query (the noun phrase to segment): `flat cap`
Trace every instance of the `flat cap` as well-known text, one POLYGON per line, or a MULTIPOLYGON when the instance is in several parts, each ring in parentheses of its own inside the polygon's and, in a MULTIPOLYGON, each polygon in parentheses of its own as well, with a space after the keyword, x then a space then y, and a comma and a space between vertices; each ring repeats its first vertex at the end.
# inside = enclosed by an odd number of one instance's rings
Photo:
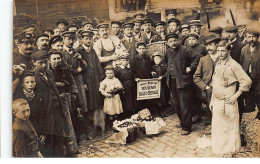
POLYGON ((189 26, 203 26, 203 25, 200 20, 192 20, 189 22, 189 26))
POLYGON ((122 28, 134 28, 134 23, 128 22, 129 23, 124 23, 122 26, 122 28))
POLYGON ((91 31, 82 31, 80 34, 80 35, 83 39, 84 36, 89 37, 93 37, 94 33, 91 31))
POLYGON ((238 27, 233 25, 230 25, 226 27, 223 29, 227 32, 235 33, 238 32, 238 27))
POLYGON ((177 23, 177 25, 180 25, 181 24, 180 20, 175 18, 171 18, 168 22, 168 24, 172 23, 173 22, 177 23))
POLYGON ((167 40, 171 38, 175 38, 178 39, 179 38, 178 34, 172 33, 170 33, 165 36, 165 40, 167 40))
POLYGON ((167 24, 163 21, 158 21, 154 23, 154 27, 156 27, 160 25, 165 26, 167 24))
POLYGON ((61 41, 59 42, 63 41, 63 38, 59 35, 55 35, 57 36, 52 37, 49 42, 50 47, 52 44, 56 44, 54 43, 61 41))
POLYGON ((144 42, 137 42, 136 44, 136 48, 137 48, 142 45, 146 47, 146 43, 144 42))
POLYGON ((75 37, 76 33, 72 31, 66 31, 62 33, 62 37, 75 37))
POLYGON ((119 58, 122 59, 130 59, 130 54, 127 52, 125 52, 121 54, 119 58))
POLYGON ((195 32, 190 32, 188 35, 188 37, 194 37, 198 39, 199 38, 199 34, 198 34, 195 32))
POLYGON ((142 24, 151 23, 152 24, 153 23, 151 19, 149 18, 147 18, 143 20, 141 24, 144 25, 142 24))
POLYGON ((111 27, 112 25, 112 24, 116 24, 120 26, 121 28, 122 22, 118 21, 111 21, 111 27))
POLYGON ((222 39, 215 34, 211 34, 207 36, 206 35, 205 41, 204 45, 205 43, 205 45, 208 44, 212 42, 218 42, 222 39))
POLYGON ((114 67, 112 65, 108 65, 103 69, 108 70, 114 70, 114 67))
POLYGON ((42 34, 38 34, 35 40, 37 42, 38 39, 42 37, 46 37, 50 38, 48 37, 50 36, 45 33, 40 33, 42 34))
POLYGON ((223 30, 223 28, 218 26, 216 27, 215 27, 209 30, 209 32, 211 32, 217 34, 221 34, 223 30))
POLYGON ((31 34, 27 34, 24 32, 19 34, 15 36, 14 35, 14 39, 18 40, 17 41, 17 43, 26 43, 35 41, 32 39, 32 35, 31 34))
POLYGON ((86 23, 85 21, 82 25, 83 27, 87 24, 91 24, 93 27, 94 25, 92 22, 88 21, 86 23))
POLYGON ((53 35, 54 35, 54 31, 49 29, 45 29, 47 30, 43 30, 42 33, 48 32, 52 34, 53 35))
POLYGON ((33 52, 32 59, 33 60, 35 61, 43 59, 48 59, 49 55, 47 51, 45 50, 40 50, 36 51, 34 54, 33 52))
POLYGON ((30 76, 35 76, 35 72, 31 70, 24 70, 20 77, 21 82, 25 77, 30 76))
POLYGON ((189 29, 189 24, 182 24, 180 28, 181 30, 187 28, 189 29))
POLYGON ((59 19, 56 23, 57 27, 59 23, 64 23, 67 27, 69 23, 68 23, 66 19, 59 19))
POLYGON ((109 28, 109 24, 105 23, 102 23, 98 25, 97 26, 98 30, 100 28, 109 28))
POLYGON ((248 33, 256 35, 260 35, 260 33, 259 29, 258 29, 255 27, 249 27, 246 29, 246 33, 248 33))

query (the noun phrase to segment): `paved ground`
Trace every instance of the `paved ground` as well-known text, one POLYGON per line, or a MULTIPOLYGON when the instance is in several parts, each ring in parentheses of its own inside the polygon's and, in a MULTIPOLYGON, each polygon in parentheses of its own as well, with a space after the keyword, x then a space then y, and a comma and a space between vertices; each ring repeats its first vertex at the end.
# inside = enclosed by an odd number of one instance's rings
MULTIPOLYGON (((206 127, 203 123, 195 124, 192 129, 193 129, 192 133, 187 136, 180 136, 181 129, 176 127, 179 123, 176 113, 167 117, 163 118, 167 125, 164 132, 159 135, 150 137, 145 136, 142 132, 138 132, 138 139, 131 143, 126 145, 122 145, 112 144, 105 143, 105 139, 112 135, 111 131, 107 133, 102 137, 98 139, 89 141, 83 140, 80 144, 81 155, 80 153, 77 157, 98 158, 161 158, 212 158, 218 157, 212 153, 211 147, 203 148, 197 148, 197 139, 203 136, 203 134, 210 131, 210 127, 206 127)), ((243 147, 240 151, 232 157, 249 158, 255 157, 259 157, 256 152, 252 152, 248 151, 243 147)), ((206 136, 210 139, 210 134, 206 136)))

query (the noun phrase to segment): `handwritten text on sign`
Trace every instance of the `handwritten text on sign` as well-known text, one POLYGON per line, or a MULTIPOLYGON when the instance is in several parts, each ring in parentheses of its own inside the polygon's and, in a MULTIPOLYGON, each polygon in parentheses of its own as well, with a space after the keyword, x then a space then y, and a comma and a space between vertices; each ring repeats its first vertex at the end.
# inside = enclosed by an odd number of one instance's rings
POLYGON ((161 81, 156 78, 154 79, 142 79, 137 82, 137 100, 142 100, 149 99, 160 98, 160 91, 161 85, 161 81))

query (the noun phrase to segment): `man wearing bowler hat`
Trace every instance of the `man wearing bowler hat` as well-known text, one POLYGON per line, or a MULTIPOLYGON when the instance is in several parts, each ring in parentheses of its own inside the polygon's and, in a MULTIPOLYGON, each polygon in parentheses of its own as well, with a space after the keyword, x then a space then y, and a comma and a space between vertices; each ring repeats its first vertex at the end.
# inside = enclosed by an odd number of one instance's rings
POLYGON ((130 63, 135 56, 136 52, 135 44, 136 46, 136 41, 134 35, 133 37, 133 33, 134 23, 126 23, 122 25, 123 30, 124 34, 124 36, 121 40, 122 43, 125 47, 130 55, 129 57, 130 63))
POLYGON ((170 48, 166 52, 165 58, 165 62, 167 65, 167 83, 170 89, 171 95, 172 93, 173 104, 172 104, 176 111, 179 118, 181 122, 182 131, 181 135, 188 135, 191 131, 192 121, 192 117, 194 106, 193 99, 195 95, 194 94, 192 87, 193 80, 192 76, 192 72, 196 70, 201 55, 192 50, 188 49, 183 46, 179 45, 178 35, 174 33, 166 34, 166 39, 167 43, 170 48))
POLYGON ((209 108, 210 100, 211 102, 212 88, 211 84, 212 82, 212 78, 214 71, 215 66, 219 59, 218 58, 216 49, 217 47, 217 45, 221 38, 214 34, 212 34, 208 36, 207 35, 205 43, 207 51, 207 55, 201 58, 198 66, 194 75, 193 74, 193 79, 196 85, 201 89, 203 97, 205 97, 207 101, 207 112, 208 118, 204 124, 207 125, 211 124, 211 112, 209 108))
MULTIPOLYGON (((82 72, 83 81, 85 85, 87 85, 86 95, 87 99, 88 111, 83 111, 83 114, 86 122, 85 133, 90 128, 89 125, 93 120, 93 114, 95 110, 99 109, 103 109, 103 98, 99 90, 100 83, 104 78, 105 77, 103 69, 101 65, 98 57, 94 49, 93 48, 93 37, 94 33, 91 31, 82 31, 80 34, 82 45, 81 45, 77 48, 77 52, 81 55, 83 60, 87 63, 88 67, 84 70, 82 72)), ((89 138, 90 136, 86 137, 89 138)))
POLYGON ((68 20, 63 19, 59 19, 56 23, 57 29, 58 27, 61 31, 62 32, 66 31, 66 29, 69 24, 67 21, 68 20))
MULTIPOLYGON (((244 93, 245 107, 244 112, 247 113, 255 111, 255 109, 256 105, 260 110, 260 81, 259 83, 260 75, 260 68, 259 70, 260 62, 260 46, 259 39, 260 33, 259 29, 256 28, 258 27, 248 27, 246 31, 245 36, 248 41, 248 44, 242 48, 241 55, 241 60, 240 60, 242 67, 247 74, 248 74, 252 81, 252 83, 251 87, 249 91, 244 93)), ((258 120, 260 117, 259 118, 260 115, 258 111, 258 113, 258 120)))
POLYGON ((141 37, 141 42, 145 42, 147 44, 154 43, 152 42, 157 42, 162 40, 161 36, 151 31, 152 25, 153 24, 151 19, 147 18, 143 20, 142 23, 142 29, 144 30, 141 37))
POLYGON ((96 53, 99 58, 101 64, 104 69, 107 65, 112 65, 113 61, 115 61, 119 59, 119 54, 116 54, 116 50, 121 49, 125 49, 125 48, 122 44, 119 38, 115 36, 109 36, 109 24, 103 23, 97 26, 101 38, 96 41, 93 47, 96 53))

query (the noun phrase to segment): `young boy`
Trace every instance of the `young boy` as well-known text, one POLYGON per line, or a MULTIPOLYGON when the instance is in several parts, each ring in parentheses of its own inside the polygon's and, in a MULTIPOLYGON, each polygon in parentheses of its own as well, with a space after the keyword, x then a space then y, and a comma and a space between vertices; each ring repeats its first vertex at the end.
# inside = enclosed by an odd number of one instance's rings
POLYGON ((133 115, 135 111, 135 106, 134 108, 135 102, 135 95, 134 97, 135 89, 135 83, 133 74, 129 63, 130 59, 130 55, 129 53, 125 53, 120 56, 120 61, 121 65, 119 67, 116 71, 115 75, 121 82, 124 88, 124 92, 120 93, 120 97, 122 102, 124 113, 124 118, 129 118, 133 115))
MULTIPOLYGON (((145 55, 146 49, 146 43, 144 42, 138 42, 136 45, 136 49, 137 53, 136 57, 133 59, 130 65, 130 67, 132 70, 135 81, 139 81, 141 79, 147 79, 151 78, 152 61, 145 55)), ((148 108, 149 110, 149 100, 138 100, 140 101, 136 101, 136 108, 137 112, 145 108, 148 108)), ((135 99, 137 94, 135 90, 135 99)), ((135 86, 137 85, 135 82, 135 86)))
POLYGON ((169 88, 167 86, 166 81, 166 77, 167 67, 162 63, 163 57, 159 52, 155 52, 153 55, 153 58, 155 65, 152 66, 152 70, 151 75, 152 73, 153 78, 157 78, 161 80, 161 89, 160 98, 156 101, 157 105, 160 109, 160 115, 163 117, 167 116, 167 114, 165 110, 166 105, 169 100, 170 95, 169 94, 169 88))
POLYGON ((38 138, 37 134, 30 121, 29 122, 30 112, 30 108, 27 101, 24 99, 17 99, 15 100, 14 100, 12 105, 14 116, 15 114, 15 119, 12 127, 13 131, 13 156, 16 157, 38 157, 42 158, 42 156, 39 150, 38 145, 38 138))

